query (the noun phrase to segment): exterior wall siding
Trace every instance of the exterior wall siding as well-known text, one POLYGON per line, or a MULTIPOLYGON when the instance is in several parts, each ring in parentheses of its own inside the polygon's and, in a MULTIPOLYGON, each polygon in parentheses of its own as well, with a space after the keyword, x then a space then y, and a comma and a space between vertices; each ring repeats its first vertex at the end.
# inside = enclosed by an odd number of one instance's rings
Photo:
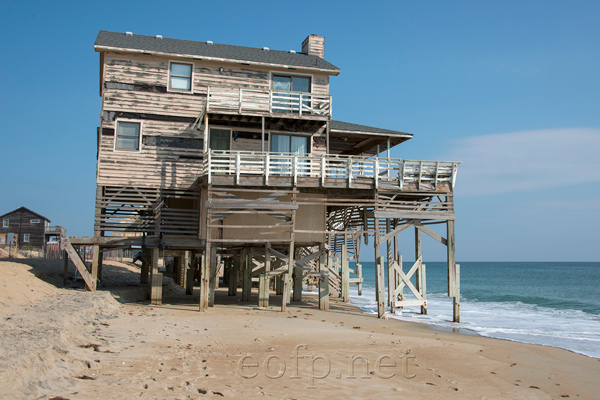
POLYGON ((46 220, 37 215, 26 210, 16 210, 16 211, 8 214, 0 218, 0 234, 6 234, 10 233, 17 234, 19 247, 29 246, 36 247, 42 247, 44 239, 45 225, 46 220), (3 220, 9 219, 9 227, 3 227, 3 220), (29 242, 24 242, 24 237, 27 233, 31 236, 29 242), (31 220, 39 220, 39 223, 31 223, 31 220))

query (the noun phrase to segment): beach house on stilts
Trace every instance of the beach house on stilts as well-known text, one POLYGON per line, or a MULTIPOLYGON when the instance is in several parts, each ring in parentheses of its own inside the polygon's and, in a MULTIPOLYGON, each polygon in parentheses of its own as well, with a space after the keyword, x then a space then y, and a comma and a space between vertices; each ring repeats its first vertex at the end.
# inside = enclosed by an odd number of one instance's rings
POLYGON ((266 307, 271 296, 282 296, 282 306, 302 298, 302 284, 308 280, 319 286, 319 308, 328 310, 332 294, 348 301, 350 285, 362 285, 360 246, 373 245, 375 252, 378 313, 382 317, 387 307, 417 306, 425 314, 427 306, 425 266, 421 258, 420 234, 427 234, 448 247, 448 293, 455 302, 454 320, 459 318, 459 273, 454 258, 454 214, 453 191, 459 162, 409 160, 391 158, 390 149, 412 138, 412 134, 333 120, 334 98, 329 90, 329 80, 341 70, 324 59, 324 37, 309 34, 298 51, 282 51, 141 35, 100 31, 94 46, 100 57, 101 122, 98 131, 97 187, 94 237, 63 237, 63 244, 73 258, 77 258, 76 246, 94 244, 93 261, 89 267, 76 259, 93 291, 101 272, 103 250, 118 247, 136 247, 143 250, 141 282, 150 284, 152 303, 161 304, 162 275, 158 269, 159 256, 175 257, 167 272, 191 294, 195 278, 200 282, 200 310, 212 306, 220 275, 232 296, 240 290, 243 301, 251 301, 252 281, 258 281, 258 306, 266 307), (414 229, 416 262, 409 269, 403 268, 397 242, 403 230, 414 229), (446 224, 446 238, 433 231, 429 224, 446 224), (388 268, 388 292, 385 296, 384 268, 388 268))

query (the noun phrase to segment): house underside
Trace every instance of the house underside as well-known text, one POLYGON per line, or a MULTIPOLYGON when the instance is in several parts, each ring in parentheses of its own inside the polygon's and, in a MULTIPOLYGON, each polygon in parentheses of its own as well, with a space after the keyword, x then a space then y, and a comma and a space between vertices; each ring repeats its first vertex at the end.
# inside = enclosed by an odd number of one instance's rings
POLYGON ((266 307, 271 295, 283 296, 282 307, 301 299, 303 283, 319 286, 319 308, 328 309, 330 295, 348 301, 350 284, 362 289, 361 247, 374 246, 379 317, 388 305, 392 312, 399 307, 415 306, 427 311, 425 267, 420 244, 421 234, 429 235, 448 248, 448 294, 455 299, 454 320, 459 321, 459 274, 454 258, 454 215, 453 192, 459 162, 409 160, 391 158, 391 148, 413 138, 411 134, 333 120, 329 80, 341 70, 324 60, 324 38, 312 34, 302 43, 302 52, 284 52, 225 45, 101 31, 96 42, 101 64, 102 121, 98 130, 98 159, 94 238, 62 237, 62 242, 92 291, 101 277, 102 251, 118 247, 134 247, 142 250, 141 284, 149 284, 152 304, 162 303, 162 276, 158 267, 159 255, 174 257, 174 263, 164 272, 192 293, 195 280, 200 284, 200 311, 214 304, 214 290, 221 282, 233 296, 241 289, 242 300, 250 301, 253 281, 258 283, 258 306, 266 307), (398 247, 399 235, 410 228, 415 232, 415 263, 406 271, 398 247), (95 245, 92 265, 88 268, 74 251, 77 245, 95 245), (429 228, 430 224, 446 224, 446 238, 429 228), (385 299, 384 268, 388 268, 388 295, 385 299))

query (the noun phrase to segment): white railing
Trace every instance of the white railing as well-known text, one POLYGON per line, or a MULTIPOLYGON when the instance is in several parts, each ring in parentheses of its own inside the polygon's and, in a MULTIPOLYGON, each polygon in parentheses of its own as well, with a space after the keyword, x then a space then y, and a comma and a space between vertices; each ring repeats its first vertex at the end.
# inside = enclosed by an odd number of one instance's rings
POLYGON ((281 91, 254 89, 227 87, 218 87, 212 86, 208 88, 207 97, 207 112, 214 112, 220 111, 225 112, 269 114, 278 113, 289 113, 296 114, 300 116, 324 116, 331 117, 332 113, 332 104, 331 95, 327 95, 299 92, 281 91))
POLYGON ((332 155, 317 156, 303 155, 292 153, 279 153, 211 150, 204 155, 203 168, 203 175, 207 176, 208 183, 212 183, 214 176, 230 176, 234 177, 235 184, 240 184, 242 177, 263 177, 265 185, 269 185, 270 177, 288 177, 292 179, 295 186, 301 178, 316 178, 321 186, 326 186, 331 179, 347 181, 348 187, 352 187, 354 182, 363 182, 371 180, 375 188, 383 184, 387 186, 396 185, 401 189, 408 184, 414 184, 419 189, 436 189, 440 183, 447 183, 452 191, 455 183, 458 166, 461 162, 393 159, 358 156, 332 155))

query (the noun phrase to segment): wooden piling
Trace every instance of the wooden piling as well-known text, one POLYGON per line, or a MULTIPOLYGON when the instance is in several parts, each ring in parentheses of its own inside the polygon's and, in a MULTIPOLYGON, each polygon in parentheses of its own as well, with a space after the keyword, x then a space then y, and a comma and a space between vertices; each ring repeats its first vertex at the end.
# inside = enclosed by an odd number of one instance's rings
POLYGON ((67 285, 68 275, 69 258, 67 252, 64 250, 62 250, 63 266, 63 285, 65 286, 67 285))
POLYGON ((219 277, 217 275, 217 267, 218 261, 217 252, 217 248, 214 244, 211 246, 208 265, 208 306, 213 307, 214 305, 215 289, 217 285, 219 277))
POLYGON ((324 252, 319 258, 318 262, 319 270, 322 275, 322 279, 319 280, 319 309, 327 311, 329 310, 329 252, 327 244, 320 244, 320 250, 324 252))
POLYGON ((152 305, 162 305, 162 274, 158 272, 159 251, 158 247, 151 250, 151 279, 150 296, 150 300, 152 305))
POLYGON ((302 270, 298 267, 294 267, 296 268, 293 268, 293 300, 296 301, 302 301, 303 279, 303 274, 302 270))
POLYGON ((269 307, 269 292, 270 280, 267 274, 270 270, 270 256, 269 252, 270 244, 266 242, 265 247, 265 265, 264 272, 260 274, 259 283, 259 298, 258 307, 269 307))
POLYGON ((186 295, 193 295, 194 279, 195 271, 197 263, 196 252, 188 252, 189 256, 186 259, 186 267, 187 265, 186 274, 186 282, 185 280, 186 295), (191 259, 191 262, 188 266, 188 259, 191 259))
POLYGON ((349 301, 349 272, 348 251, 347 238, 346 234, 341 235, 343 238, 341 260, 341 291, 342 301, 347 302, 349 301))
POLYGON ((240 261, 240 254, 235 254, 231 259, 229 272, 228 293, 229 296, 237 296, 238 277, 238 273, 240 266, 239 267, 240 261))
POLYGON ((247 247, 244 251, 243 276, 242 299, 242 301, 250 301, 252 283, 251 279, 252 261, 252 251, 247 247))
POLYGON ((378 315, 379 319, 384 315, 385 311, 385 298, 384 275, 384 265, 383 257, 380 256, 380 242, 381 238, 380 236, 379 219, 375 217, 375 227, 374 248, 375 252, 376 296, 378 315))
POLYGON ((211 249, 212 245, 208 240, 206 243, 205 252, 201 257, 200 264, 200 290, 199 307, 200 311, 205 311, 208 309, 209 291, 209 262, 211 249))

